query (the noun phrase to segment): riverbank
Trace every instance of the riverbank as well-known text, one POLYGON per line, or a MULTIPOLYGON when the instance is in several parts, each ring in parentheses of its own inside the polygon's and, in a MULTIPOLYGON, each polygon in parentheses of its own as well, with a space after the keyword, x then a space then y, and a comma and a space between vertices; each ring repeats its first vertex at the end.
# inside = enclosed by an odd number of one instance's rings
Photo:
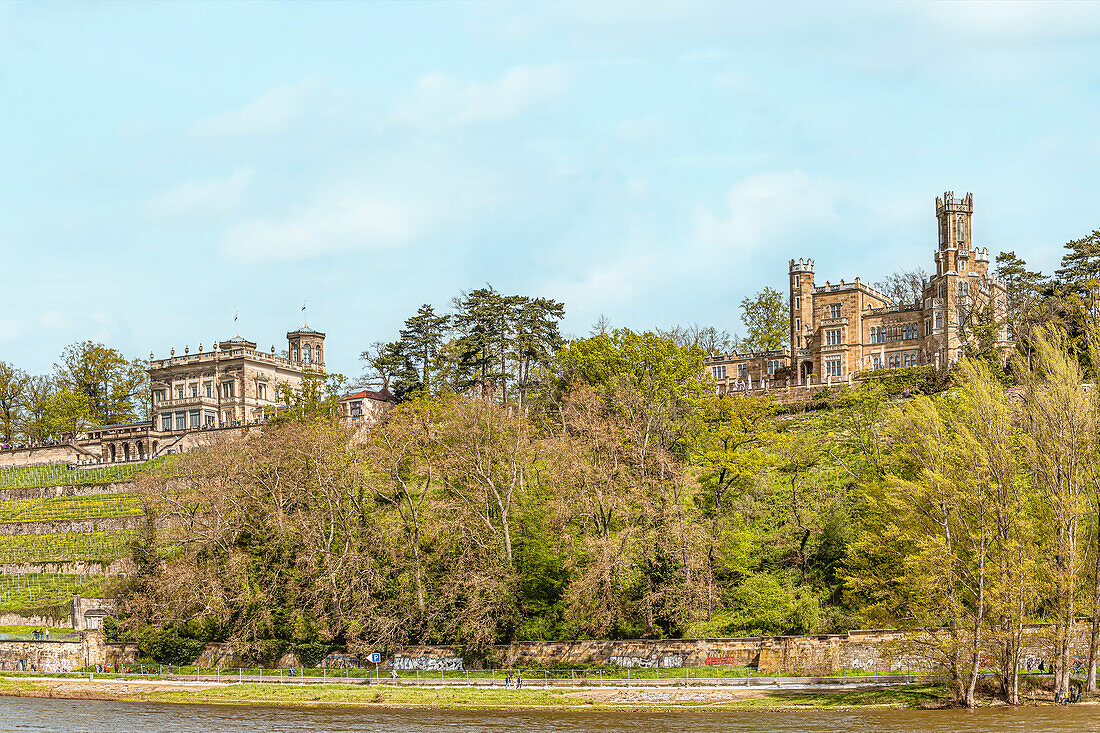
POLYGON ((49 698, 235 705, 269 705, 299 707, 358 707, 407 709, 576 710, 688 710, 692 709, 783 710, 876 708, 926 708, 943 706, 943 691, 940 686, 928 684, 882 687, 866 686, 841 690, 790 691, 746 688, 696 686, 679 688, 510 689, 496 688, 421 688, 352 684, 246 684, 132 679, 100 679, 49 677, 0 677, 0 695, 49 698))

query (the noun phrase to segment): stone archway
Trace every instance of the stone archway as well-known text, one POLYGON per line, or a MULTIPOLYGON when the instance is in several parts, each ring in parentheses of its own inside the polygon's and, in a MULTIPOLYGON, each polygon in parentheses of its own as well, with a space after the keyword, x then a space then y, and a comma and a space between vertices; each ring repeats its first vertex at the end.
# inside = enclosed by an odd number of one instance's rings
POLYGON ((129 462, 131 458, 130 445, 127 441, 121 445, 123 445, 123 456, 125 462, 129 462))
POLYGON ((116 462, 117 454, 117 449, 115 444, 111 443, 109 446, 109 461, 112 463, 116 462))
POLYGON ((144 441, 137 441, 136 446, 137 457, 139 460, 143 460, 146 458, 144 445, 144 441))

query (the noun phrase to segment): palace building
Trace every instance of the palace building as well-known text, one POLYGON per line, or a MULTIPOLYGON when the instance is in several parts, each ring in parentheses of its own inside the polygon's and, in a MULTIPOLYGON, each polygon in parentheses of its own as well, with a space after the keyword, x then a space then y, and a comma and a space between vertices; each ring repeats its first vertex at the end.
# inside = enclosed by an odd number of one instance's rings
POLYGON ((856 278, 851 282, 816 284, 813 259, 789 261, 790 342, 786 350, 709 357, 706 363, 721 392, 767 387, 846 382, 862 371, 924 365, 951 366, 965 354, 965 329, 976 310, 991 305, 1000 329, 997 338, 999 347, 1008 347, 1007 329, 1003 324, 1006 300, 1004 285, 990 274, 988 248, 975 248, 972 238, 973 195, 958 198, 951 191, 935 201, 939 243, 934 257, 935 271, 924 283, 921 302, 893 303, 888 296, 856 278))
POLYGON ((185 348, 184 355, 176 356, 174 349, 168 358, 155 359, 150 355, 149 375, 152 398, 152 427, 163 433, 234 426, 261 421, 267 411, 279 405, 284 386, 297 392, 305 374, 311 371, 324 373, 324 334, 306 325, 287 334, 287 356, 276 355, 274 345, 268 354, 257 349, 257 344, 239 336, 215 344, 211 350, 204 351, 201 343, 196 354, 185 348))

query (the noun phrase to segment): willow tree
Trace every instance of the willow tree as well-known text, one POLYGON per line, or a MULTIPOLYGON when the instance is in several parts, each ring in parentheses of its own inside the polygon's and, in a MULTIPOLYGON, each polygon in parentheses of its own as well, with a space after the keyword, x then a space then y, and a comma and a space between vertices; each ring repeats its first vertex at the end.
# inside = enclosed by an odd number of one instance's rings
POLYGON ((1079 600, 1079 586, 1086 559, 1086 548, 1082 542, 1083 524, 1089 509, 1089 493, 1096 470, 1100 423, 1094 399, 1082 386, 1082 372, 1076 357, 1072 354, 1064 331, 1050 326, 1036 330, 1032 339, 1033 351, 1029 368, 1018 359, 1017 370, 1023 377, 1025 388, 1023 427, 1026 434, 1027 458, 1035 485, 1042 494, 1042 526, 1047 527, 1051 563, 1046 567, 1051 607, 1055 617, 1056 690, 1068 696, 1073 654, 1073 625, 1079 600))

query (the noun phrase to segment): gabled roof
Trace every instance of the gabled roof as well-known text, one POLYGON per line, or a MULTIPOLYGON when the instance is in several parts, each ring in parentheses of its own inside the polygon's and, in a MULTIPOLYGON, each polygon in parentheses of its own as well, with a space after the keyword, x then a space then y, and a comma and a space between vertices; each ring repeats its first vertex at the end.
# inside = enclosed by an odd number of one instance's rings
POLYGON ((396 400, 388 390, 384 389, 376 391, 368 390, 363 389, 357 392, 339 397, 340 401, 347 401, 355 399, 370 399, 378 401, 384 401, 391 402, 396 400))

